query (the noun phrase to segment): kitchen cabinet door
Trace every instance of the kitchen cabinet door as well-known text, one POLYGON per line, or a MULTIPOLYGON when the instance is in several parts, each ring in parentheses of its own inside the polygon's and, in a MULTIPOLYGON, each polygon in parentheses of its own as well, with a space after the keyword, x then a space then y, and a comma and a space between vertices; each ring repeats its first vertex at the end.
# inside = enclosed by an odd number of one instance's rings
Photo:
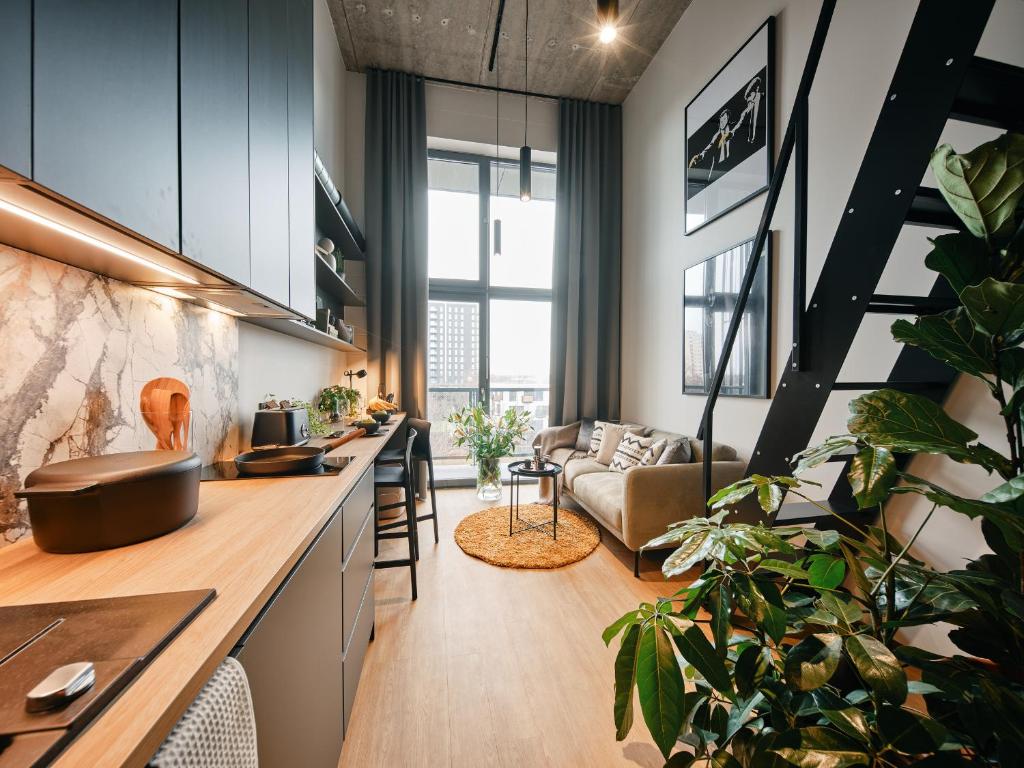
POLYGON ((180 78, 181 102, 181 251, 184 256, 244 285, 250 283, 249 222, 248 0, 181 0, 180 78))
POLYGON ((289 50, 288 81, 289 197, 289 218, 290 308, 310 318, 315 317, 315 278, 313 249, 315 234, 313 144, 313 0, 290 0, 288 4, 289 50))
POLYGON ((32 7, 31 0, 3 0, 0 4, 0 28, 3 32, 3 41, 0 45, 0 165, 25 177, 31 177, 31 110, 32 106, 31 87, 31 23, 32 7))
POLYGON ((250 195, 250 287, 285 306, 289 304, 289 253, 288 44, 288 13, 286 0, 249 0, 249 173, 250 195))
POLYGON ((178 0, 34 0, 33 105, 33 178, 40 184, 175 252, 180 250, 178 96, 178 0))
POLYGON ((251 689, 255 714, 259 763, 262 768, 336 768, 341 752, 343 732, 343 674, 341 606, 342 598, 342 578, 339 566, 342 550, 340 516, 335 516, 292 572, 283 586, 243 638, 242 647, 234 654, 245 670, 251 689))

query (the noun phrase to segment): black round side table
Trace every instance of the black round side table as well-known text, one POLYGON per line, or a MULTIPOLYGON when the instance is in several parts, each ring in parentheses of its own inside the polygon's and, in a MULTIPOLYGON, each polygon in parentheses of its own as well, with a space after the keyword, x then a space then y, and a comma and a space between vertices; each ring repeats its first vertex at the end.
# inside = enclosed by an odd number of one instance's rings
MULTIPOLYGON (((529 460, 524 460, 511 463, 508 467, 510 475, 510 507, 509 536, 513 536, 513 517, 519 520, 519 491, 522 477, 533 478, 549 477, 555 479, 563 470, 562 465, 549 461, 544 463, 540 469, 530 468, 534 463, 529 460)), ((529 530, 542 528, 548 525, 552 526, 553 539, 557 540, 558 495, 557 484, 553 496, 553 520, 529 525, 515 533, 521 533, 529 530)))

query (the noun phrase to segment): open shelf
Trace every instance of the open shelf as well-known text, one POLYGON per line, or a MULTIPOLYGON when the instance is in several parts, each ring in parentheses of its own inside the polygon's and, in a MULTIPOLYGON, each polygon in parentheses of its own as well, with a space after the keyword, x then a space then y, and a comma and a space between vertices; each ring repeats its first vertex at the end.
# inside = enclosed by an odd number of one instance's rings
POLYGON ((244 321, 257 325, 326 347, 346 352, 365 353, 365 350, 321 331, 300 321, 276 318, 244 317, 244 321))
POLYGON ((363 240, 362 236, 355 227, 354 223, 346 223, 345 218, 332 201, 321 181, 314 174, 315 196, 315 208, 316 224, 325 236, 331 239, 341 250, 343 257, 347 260, 364 261, 366 257, 363 249, 360 244, 363 240))
POLYGON ((361 307, 366 306, 365 300, 354 291, 349 285, 324 259, 318 252, 316 256, 316 283, 319 288, 344 306, 353 307, 361 307))

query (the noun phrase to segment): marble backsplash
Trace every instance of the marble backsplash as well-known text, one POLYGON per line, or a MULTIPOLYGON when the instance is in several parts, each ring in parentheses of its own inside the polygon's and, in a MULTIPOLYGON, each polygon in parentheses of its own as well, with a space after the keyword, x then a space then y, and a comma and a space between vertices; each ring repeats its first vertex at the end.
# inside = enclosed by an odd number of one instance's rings
POLYGON ((139 414, 139 392, 146 382, 161 375, 181 379, 191 389, 193 448, 205 462, 235 455, 238 443, 238 327, 236 319, 0 244, 0 547, 24 536, 29 532, 27 510, 13 495, 29 472, 44 464, 88 455, 153 448, 155 441, 139 414))

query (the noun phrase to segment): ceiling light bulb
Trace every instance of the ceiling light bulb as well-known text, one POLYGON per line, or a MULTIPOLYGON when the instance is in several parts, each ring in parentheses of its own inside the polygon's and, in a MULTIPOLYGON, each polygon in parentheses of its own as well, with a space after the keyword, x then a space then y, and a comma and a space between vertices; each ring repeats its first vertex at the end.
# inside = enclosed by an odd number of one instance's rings
POLYGON ((520 198, 522 202, 528 202, 531 200, 531 196, 528 192, 523 194, 522 193, 520 198))
POLYGON ((612 24, 606 24, 600 28, 599 39, 602 44, 609 44, 615 40, 617 35, 617 28, 612 24))

